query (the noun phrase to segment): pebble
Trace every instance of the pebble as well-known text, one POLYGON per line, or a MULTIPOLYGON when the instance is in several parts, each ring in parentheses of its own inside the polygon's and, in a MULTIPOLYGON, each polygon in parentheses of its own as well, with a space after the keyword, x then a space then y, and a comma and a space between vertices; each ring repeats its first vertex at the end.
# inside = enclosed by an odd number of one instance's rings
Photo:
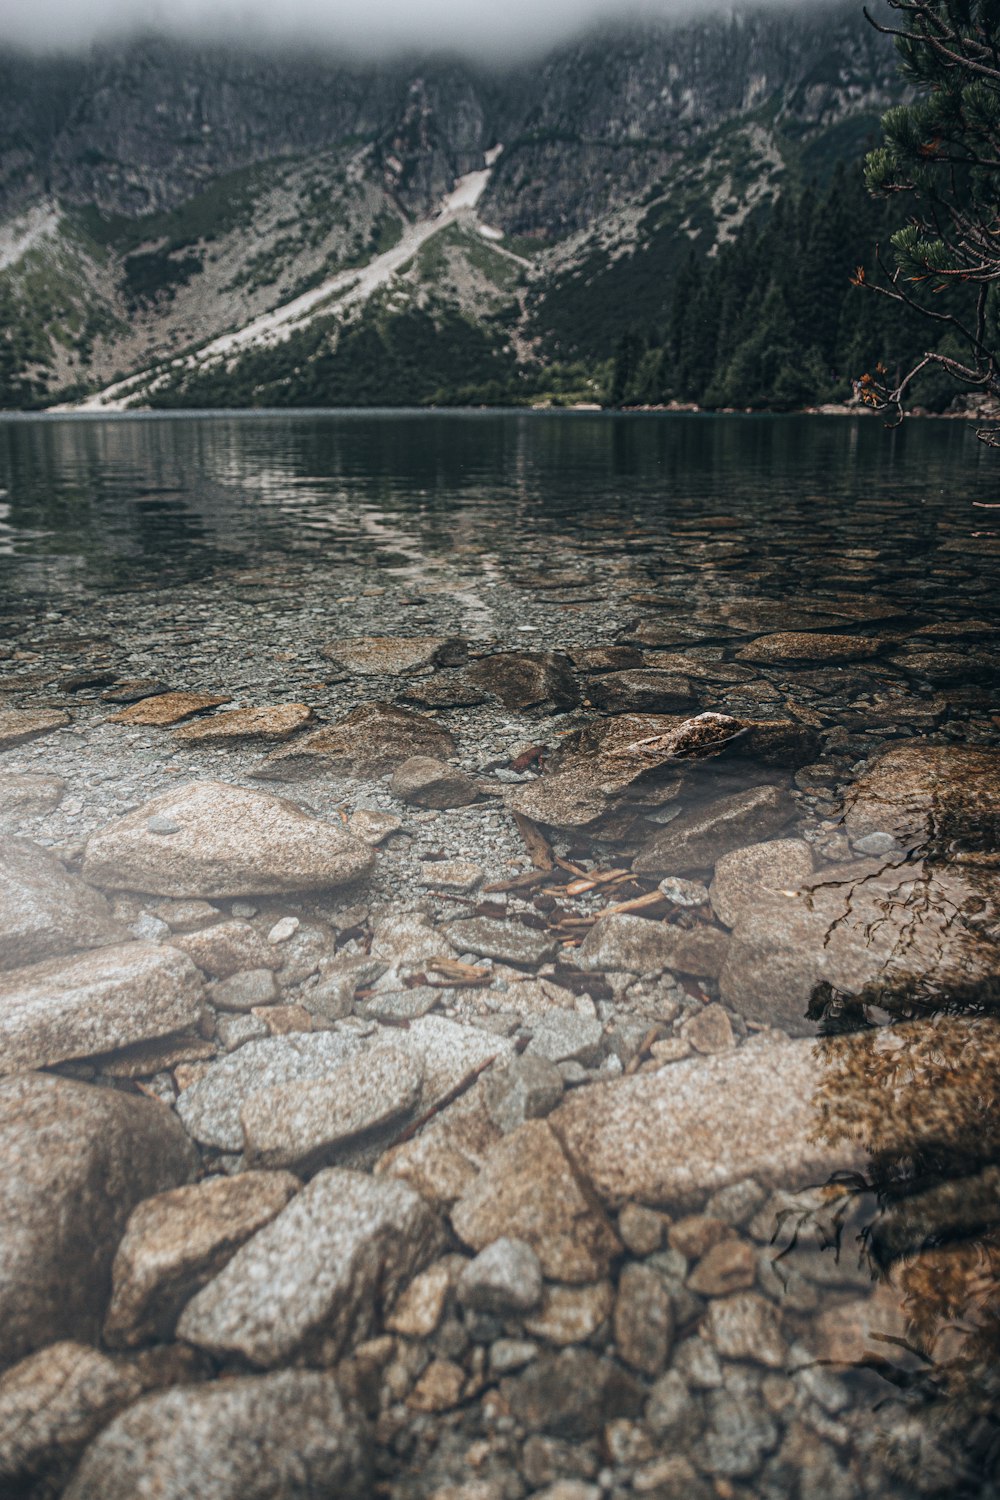
POLYGON ((269 968, 246 970, 214 983, 208 987, 208 996, 213 1006, 226 1011, 243 1012, 251 1011, 254 1007, 274 1004, 278 999, 280 993, 273 973, 269 968))
POLYGON ((663 1371, 670 1353, 674 1331, 674 1314, 671 1300, 662 1278, 648 1265, 634 1262, 626 1265, 621 1274, 614 1309, 614 1336, 619 1355, 631 1367, 650 1377, 655 1377, 663 1371))
POLYGON ((267 941, 275 945, 285 942, 293 936, 299 928, 300 924, 299 919, 295 917, 287 916, 278 920, 271 928, 267 934, 267 941))
POLYGON ((519 967, 535 969, 555 956, 559 943, 551 936, 512 920, 507 921, 484 917, 464 918, 447 924, 442 931, 456 951, 492 959, 519 967))
POLYGON ((736 1043, 730 1019, 724 1007, 718 1004, 711 1004, 698 1011, 688 1020, 683 1023, 680 1029, 680 1036, 691 1045, 695 1051, 704 1055, 718 1054, 731 1050, 736 1043))
POLYGON ((709 899, 709 889, 701 882, 670 875, 659 882, 658 888, 671 904, 685 908, 695 908, 707 904, 709 899))
POLYGON ((480 866, 469 860, 442 860, 422 863, 420 869, 420 884, 431 888, 457 892, 461 894, 467 893, 477 888, 484 878, 484 872, 480 866))
POLYGON ((157 694, 139 701, 111 716, 109 722, 131 726, 167 727, 174 725, 203 711, 217 707, 229 701, 227 697, 203 693, 174 691, 157 694))
POLYGON ((611 1316, 615 1300, 614 1288, 608 1280, 581 1286, 566 1286, 550 1283, 544 1287, 540 1309, 524 1318, 524 1328, 528 1334, 559 1346, 585 1343, 594 1337, 611 1316))
POLYGON ((444 809, 465 807, 476 801, 480 793, 474 779, 460 769, 435 758, 424 756, 415 756, 406 760, 395 769, 389 784, 391 793, 408 803, 428 809, 444 809))
POLYGON ((604 1035, 603 1024, 598 1020, 581 1015, 573 1011, 553 1010, 541 1018, 535 1027, 527 1051, 527 1055, 543 1057, 552 1063, 577 1061, 586 1066, 593 1066, 599 1061, 604 1035))
POLYGON ((788 1347, 780 1331, 779 1313, 775 1305, 758 1294, 747 1291, 711 1301, 704 1327, 705 1336, 724 1359, 750 1360, 772 1368, 784 1368, 788 1357, 788 1347))

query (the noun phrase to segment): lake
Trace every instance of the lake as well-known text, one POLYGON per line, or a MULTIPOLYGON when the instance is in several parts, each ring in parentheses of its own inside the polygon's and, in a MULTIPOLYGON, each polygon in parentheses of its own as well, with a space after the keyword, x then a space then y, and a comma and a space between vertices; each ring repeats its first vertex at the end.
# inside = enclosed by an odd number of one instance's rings
MULTIPOLYGON (((1000 461, 963 422, 659 414, 374 412, 0 418, 0 871, 4 1070, 41 1070, 103 1099, 127 1092, 196 1143, 204 1184, 292 1170, 315 1207, 308 1236, 290 1208, 264 1215, 172 1303, 144 1302, 117 1265, 104 1337, 112 1348, 195 1347, 213 1374, 339 1364, 369 1404, 376 1492, 430 1498, 464 1450, 489 1500, 574 1480, 581 1495, 969 1497, 996 1493, 1000 1229, 1000 917, 1000 706, 997 701, 1000 461)), ((4 1355, 9 1363, 58 1339, 98 1340, 121 1223, 92 1249, 98 1280, 85 1317, 47 1302, 4 1355)))

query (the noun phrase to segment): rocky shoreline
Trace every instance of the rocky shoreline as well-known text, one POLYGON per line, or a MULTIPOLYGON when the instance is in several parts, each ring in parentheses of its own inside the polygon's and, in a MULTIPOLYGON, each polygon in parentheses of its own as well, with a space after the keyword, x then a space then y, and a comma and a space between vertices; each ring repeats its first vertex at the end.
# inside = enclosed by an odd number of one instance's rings
MULTIPOLYGON (((749 595, 678 611, 668 596, 636 586, 609 622, 601 566, 522 572, 516 610, 501 617, 453 564, 417 565, 395 542, 402 581, 330 599, 309 559, 228 571, 213 593, 194 583, 92 599, 10 620, 0 710, 0 1138, 0 1475, 5 1495, 100 1500, 384 1495, 395 1500, 565 1500, 978 1495, 994 1480, 997 1213, 997 866, 1000 759, 991 697, 992 625, 842 590, 781 600, 749 595)), ((723 530, 693 545, 709 565, 735 545, 723 530)))

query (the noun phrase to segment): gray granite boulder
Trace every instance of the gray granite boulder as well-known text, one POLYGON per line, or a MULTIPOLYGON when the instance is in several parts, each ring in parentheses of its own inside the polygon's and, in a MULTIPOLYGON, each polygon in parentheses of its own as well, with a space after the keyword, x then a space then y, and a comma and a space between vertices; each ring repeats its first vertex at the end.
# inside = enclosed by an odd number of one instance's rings
POLYGON ((270 1367, 298 1358, 331 1365, 371 1332, 379 1304, 390 1304, 404 1285, 442 1249, 442 1228, 436 1215, 419 1195, 399 1182, 334 1168, 322 1172, 265 1228, 240 1249, 221 1272, 187 1306, 178 1325, 178 1336, 219 1357, 238 1356, 257 1366, 270 1367))
POLYGON ((138 942, 104 948, 68 959, 52 960, 4 974, 0 980, 0 1074, 28 1070, 74 1058, 89 1057, 166 1035, 196 1023, 202 1015, 204 992, 200 974, 189 957, 167 946, 138 942))
POLYGON ((0 1236, 0 1367, 58 1339, 94 1340, 99 1332, 110 1293, 112 1261, 127 1218, 138 1201, 187 1181, 195 1169, 196 1155, 171 1110, 149 1099, 39 1074, 24 1074, 0 1082, 0 1236))
POLYGON ((115 920, 104 896, 66 870, 62 863, 49 851, 27 840, 10 838, 0 841, 0 970, 24 966, 73 950, 86 949, 120 941, 126 936, 123 926, 115 920))
POLYGON ((346 884, 368 873, 374 859, 369 847, 334 825, 306 815, 290 800, 216 781, 200 781, 166 792, 91 837, 86 846, 83 876, 104 889, 141 891, 171 897, 232 897, 323 889, 346 884))
POLYGON ((284 1371, 273 1375, 222 1380, 211 1384, 182 1387, 144 1397, 115 1419, 88 1448, 65 1494, 65 1500, 194 1500, 314 1500, 320 1496, 336 1496, 338 1500, 365 1500, 370 1493, 370 1443, 361 1417, 344 1403, 335 1376, 309 1371, 284 1371))

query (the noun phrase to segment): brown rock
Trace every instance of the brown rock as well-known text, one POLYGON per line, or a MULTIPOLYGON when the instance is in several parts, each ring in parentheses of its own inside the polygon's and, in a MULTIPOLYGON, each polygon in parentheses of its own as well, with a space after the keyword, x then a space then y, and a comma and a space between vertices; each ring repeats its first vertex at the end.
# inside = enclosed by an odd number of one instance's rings
POLYGON ((612 913, 599 919, 590 930, 575 955, 578 965, 583 969, 640 974, 654 974, 673 967, 673 960, 682 935, 681 930, 670 924, 625 913, 612 913))
POLYGON ((956 843, 973 850, 1000 848, 1000 753, 994 748, 927 744, 921 741, 911 741, 888 749, 851 788, 845 801, 844 822, 853 837, 873 832, 890 832, 910 848, 925 843, 941 849, 956 843))
POLYGON ((4 772, 0 774, 0 826, 16 827, 24 816, 50 811, 56 807, 62 799, 66 784, 63 778, 46 773, 34 772, 19 773, 4 772))
POLYGON ((101 949, 72 958, 52 960, 7 973, 0 988, 0 1074, 23 1071, 75 1058, 88 1057, 177 1031, 200 1020, 205 995, 199 974, 188 957, 165 946, 136 942, 101 949))
POLYGON ((700 925, 694 928, 681 932, 670 965, 675 972, 700 978, 714 980, 718 979, 726 960, 730 942, 729 935, 716 926, 700 925))
POLYGON ((176 740, 197 745, 221 745, 246 742, 272 742, 285 740, 313 719, 312 709, 303 704, 292 703, 272 706, 238 709, 215 715, 177 729, 174 735, 176 740))
POLYGON ((112 1258, 128 1216, 138 1201, 185 1181, 192 1174, 197 1157, 172 1111, 151 1100, 46 1075, 28 1074, 0 1081, 0 1158, 5 1164, 0 1190, 0 1367, 15 1362, 39 1347, 60 1339, 96 1340, 109 1294, 112 1258))
POLYGON ((474 779, 458 768, 429 756, 414 756, 403 762, 393 774, 390 785, 393 794, 414 805, 428 808, 443 809, 467 806, 476 801, 479 791, 474 779))
POLYGON ((696 702, 696 696, 687 678, 659 670, 640 669, 609 673, 593 679, 587 686, 588 697, 595 707, 607 713, 667 713, 684 712, 696 702))
POLYGON ((71 721, 70 714, 57 710, 0 709, 0 752, 68 725, 71 721))
POLYGON ((396 675, 429 669, 436 666, 454 666, 462 664, 468 657, 467 641, 459 637, 426 636, 422 637, 397 637, 375 636, 347 639, 322 647, 320 654, 335 662, 343 670, 361 675, 396 675))
POLYGON ((413 1410, 432 1413, 451 1409, 459 1403, 466 1380, 465 1371, 453 1362, 442 1359, 434 1359, 427 1367, 417 1382, 407 1401, 407 1405, 413 1410))
POLYGON ((654 1379, 665 1367, 673 1340, 674 1322, 672 1302, 662 1278, 652 1267, 638 1263, 628 1263, 621 1274, 614 1312, 615 1339, 620 1357, 633 1368, 654 1379))
POLYGON ((20 967, 73 950, 91 948, 120 941, 128 934, 115 919, 104 897, 73 875, 47 850, 26 840, 10 838, 0 842, 0 969, 20 967))
POLYGON ((664 1216, 639 1204, 625 1204, 618 1217, 618 1234, 628 1250, 638 1256, 645 1256, 653 1253, 661 1247, 666 1223, 664 1216))
POLYGON ((417 1275, 404 1289, 385 1319, 385 1326, 388 1331, 410 1337, 427 1337, 434 1333, 440 1323, 456 1275, 464 1263, 459 1257, 450 1257, 436 1263, 417 1275))
POLYGON ((791 821, 796 809, 787 794, 775 786, 765 785, 721 797, 704 806, 681 814, 650 839, 632 863, 637 873, 674 874, 709 868, 724 854, 732 849, 775 833, 791 821))
POLYGON ((68 1472, 88 1442, 122 1409, 142 1394, 142 1381, 132 1369, 118 1364, 90 1346, 63 1340, 27 1357, 0 1378, 0 1482, 9 1494, 20 1494, 32 1482, 44 1476, 53 1484, 68 1472))
POLYGON ((846 662, 868 659, 878 654, 884 643, 877 638, 859 636, 826 634, 809 631, 801 632, 789 631, 763 636, 750 643, 737 652, 736 660, 758 663, 805 662, 846 662))
POLYGON ((478 1251, 505 1235, 523 1240, 536 1251, 546 1277, 575 1284, 604 1278, 612 1256, 620 1250, 619 1241, 598 1207, 587 1199, 554 1133, 544 1121, 530 1120, 488 1152, 482 1171, 452 1209, 451 1219, 456 1232, 463 1241, 478 1251))
POLYGON ((145 1200, 132 1212, 112 1267, 112 1296, 104 1326, 104 1339, 110 1347, 129 1347, 157 1339, 168 1339, 186 1302, 217 1273, 237 1249, 281 1211, 300 1186, 298 1179, 286 1172, 248 1172, 229 1178, 216 1178, 171 1190, 145 1200))
POLYGON ((269 944, 248 922, 235 919, 218 923, 194 933, 177 935, 171 939, 171 945, 186 953, 205 974, 214 979, 224 979, 249 970, 275 970, 281 967, 282 955, 277 946, 269 944))
POLYGON ((774 1368, 782 1368, 788 1360, 788 1348, 780 1330, 780 1317, 775 1305, 758 1294, 750 1292, 742 1292, 711 1302, 704 1325, 704 1334, 723 1358, 752 1361, 774 1368))
POLYGON ((618 1417, 638 1417, 643 1409, 644 1393, 639 1383, 611 1360, 603 1359, 589 1349, 573 1348, 539 1358, 519 1374, 502 1382, 501 1390, 515 1419, 530 1432, 543 1432, 573 1441, 583 1441, 600 1431, 605 1423, 618 1417))
POLYGON ((711 1004, 698 1012, 681 1026, 681 1035, 698 1052, 705 1055, 722 1053, 731 1050, 735 1044, 735 1040, 729 1016, 724 1007, 718 1004, 711 1004))
POLYGON ((472 662, 465 675, 471 684, 483 688, 496 697, 509 709, 521 710, 548 705, 559 711, 578 706, 580 696, 568 658, 559 652, 504 652, 472 662))
POLYGON ((998 946, 965 920, 984 910, 990 898, 988 876, 963 866, 947 868, 883 858, 823 869, 803 883, 798 892, 760 890, 759 899, 737 923, 720 980, 720 998, 741 1016, 799 1034, 812 1032, 830 991, 899 1011, 925 1001, 934 1005, 942 992, 972 1002, 989 997, 997 990, 998 946))
POLYGON ((611 1315, 614 1304, 614 1289, 609 1281, 601 1281, 583 1286, 566 1286, 550 1283, 545 1286, 540 1309, 524 1319, 524 1327, 527 1334, 561 1346, 584 1343, 592 1337, 611 1315))
POLYGON ((65 1494, 67 1500, 190 1500, 195 1493, 199 1500, 277 1500, 278 1496, 335 1495, 338 1500, 365 1500, 370 1494, 370 1439, 356 1412, 345 1406, 335 1375, 310 1371, 289 1370, 266 1376, 234 1378, 147 1395, 115 1419, 89 1447, 65 1494))
POLYGON ((374 702, 358 707, 336 724, 321 727, 271 755, 257 772, 258 776, 277 779, 324 773, 350 777, 377 777, 417 755, 445 759, 455 751, 455 741, 448 731, 433 720, 386 702, 374 702))
POLYGON ((811 848, 803 839, 771 840, 734 850, 718 859, 710 891, 710 897, 714 911, 728 927, 732 927, 758 902, 761 892, 775 892, 789 888, 797 890, 813 871, 813 858, 811 848))
POLYGON ((145 891, 171 897, 229 897, 327 888, 347 883, 367 873, 374 859, 370 849, 335 826, 310 817, 285 799, 219 782, 201 781, 166 792, 93 836, 86 846, 83 875, 104 889, 145 891))
POLYGON ((719 1242, 706 1252, 689 1277, 687 1284, 691 1290, 703 1296, 720 1297, 752 1287, 756 1277, 756 1259, 752 1245, 747 1240, 731 1238, 719 1242))
POLYGON ((134 726, 169 727, 208 709, 215 708, 229 701, 227 697, 201 693, 176 691, 163 693, 144 699, 111 716, 110 722, 134 726))

